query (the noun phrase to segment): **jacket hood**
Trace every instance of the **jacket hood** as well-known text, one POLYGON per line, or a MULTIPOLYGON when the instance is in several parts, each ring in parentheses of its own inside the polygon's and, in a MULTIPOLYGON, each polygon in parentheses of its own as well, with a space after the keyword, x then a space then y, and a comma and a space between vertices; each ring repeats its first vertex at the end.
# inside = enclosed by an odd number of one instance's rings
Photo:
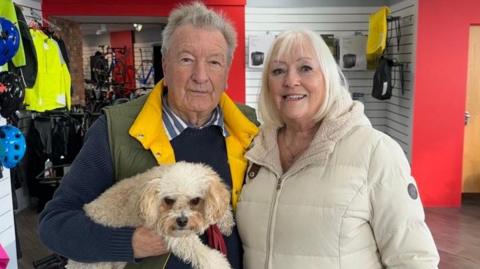
MULTIPOLYGON (((352 101, 350 106, 343 110, 340 106, 333 105, 326 116, 321 122, 320 126, 311 143, 307 150, 300 156, 297 162, 310 161, 323 161, 327 159, 329 154, 333 152, 336 143, 351 131, 357 126, 371 126, 370 122, 364 113, 364 105, 360 102, 356 101, 352 101)), ((282 170, 279 159, 279 151, 277 141, 277 133, 280 128, 273 128, 265 126, 261 128, 259 135, 254 140, 250 150, 246 153, 246 157, 253 162, 259 163, 281 174, 282 170)), ((290 168, 294 168, 295 164, 290 168)))

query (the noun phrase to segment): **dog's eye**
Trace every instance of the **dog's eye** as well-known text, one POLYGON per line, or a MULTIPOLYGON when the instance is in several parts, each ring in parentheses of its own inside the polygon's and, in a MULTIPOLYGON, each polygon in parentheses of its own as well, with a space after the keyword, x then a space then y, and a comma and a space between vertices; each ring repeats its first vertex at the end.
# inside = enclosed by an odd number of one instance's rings
POLYGON ((198 205, 201 199, 198 197, 197 198, 191 199, 190 202, 191 205, 194 206, 198 205))
POLYGON ((164 199, 165 204, 169 205, 170 206, 174 204, 175 202, 175 200, 171 198, 167 197, 165 198, 164 199))

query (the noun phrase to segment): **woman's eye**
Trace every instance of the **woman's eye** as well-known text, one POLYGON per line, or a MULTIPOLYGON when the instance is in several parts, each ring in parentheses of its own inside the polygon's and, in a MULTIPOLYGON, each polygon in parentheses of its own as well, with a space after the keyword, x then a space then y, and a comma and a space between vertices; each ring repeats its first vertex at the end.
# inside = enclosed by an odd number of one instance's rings
POLYGON ((271 73, 276 76, 277 75, 283 74, 284 72, 284 70, 280 68, 275 68, 277 69, 273 69, 271 73))
POLYGON ((302 73, 303 72, 308 72, 314 69, 311 69, 313 68, 307 65, 303 65, 303 67, 302 65, 300 69, 302 73))

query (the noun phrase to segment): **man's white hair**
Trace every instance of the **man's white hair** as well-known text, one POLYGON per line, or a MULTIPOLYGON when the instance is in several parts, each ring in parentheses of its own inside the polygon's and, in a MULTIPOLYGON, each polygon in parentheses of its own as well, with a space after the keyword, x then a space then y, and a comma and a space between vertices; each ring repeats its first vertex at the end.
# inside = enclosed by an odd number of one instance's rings
POLYGON ((168 18, 167 24, 162 33, 162 46, 161 51, 163 56, 166 56, 170 47, 171 37, 177 28, 181 26, 190 24, 196 27, 203 28, 209 28, 220 31, 224 37, 228 46, 227 57, 227 63, 231 64, 233 58, 233 54, 237 44, 237 37, 236 32, 230 21, 221 13, 208 9, 202 2, 194 2, 187 5, 182 5, 172 10, 168 18))

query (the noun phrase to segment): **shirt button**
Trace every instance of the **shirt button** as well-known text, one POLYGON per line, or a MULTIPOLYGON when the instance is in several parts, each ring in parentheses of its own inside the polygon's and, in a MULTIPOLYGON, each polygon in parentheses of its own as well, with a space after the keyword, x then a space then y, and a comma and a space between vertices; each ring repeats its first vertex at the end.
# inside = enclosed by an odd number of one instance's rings
POLYGON ((159 152, 155 152, 155 154, 157 157, 161 156, 161 153, 159 152))
POLYGON ((142 134, 138 134, 136 137, 139 139, 143 139, 144 137, 144 135, 142 134))

